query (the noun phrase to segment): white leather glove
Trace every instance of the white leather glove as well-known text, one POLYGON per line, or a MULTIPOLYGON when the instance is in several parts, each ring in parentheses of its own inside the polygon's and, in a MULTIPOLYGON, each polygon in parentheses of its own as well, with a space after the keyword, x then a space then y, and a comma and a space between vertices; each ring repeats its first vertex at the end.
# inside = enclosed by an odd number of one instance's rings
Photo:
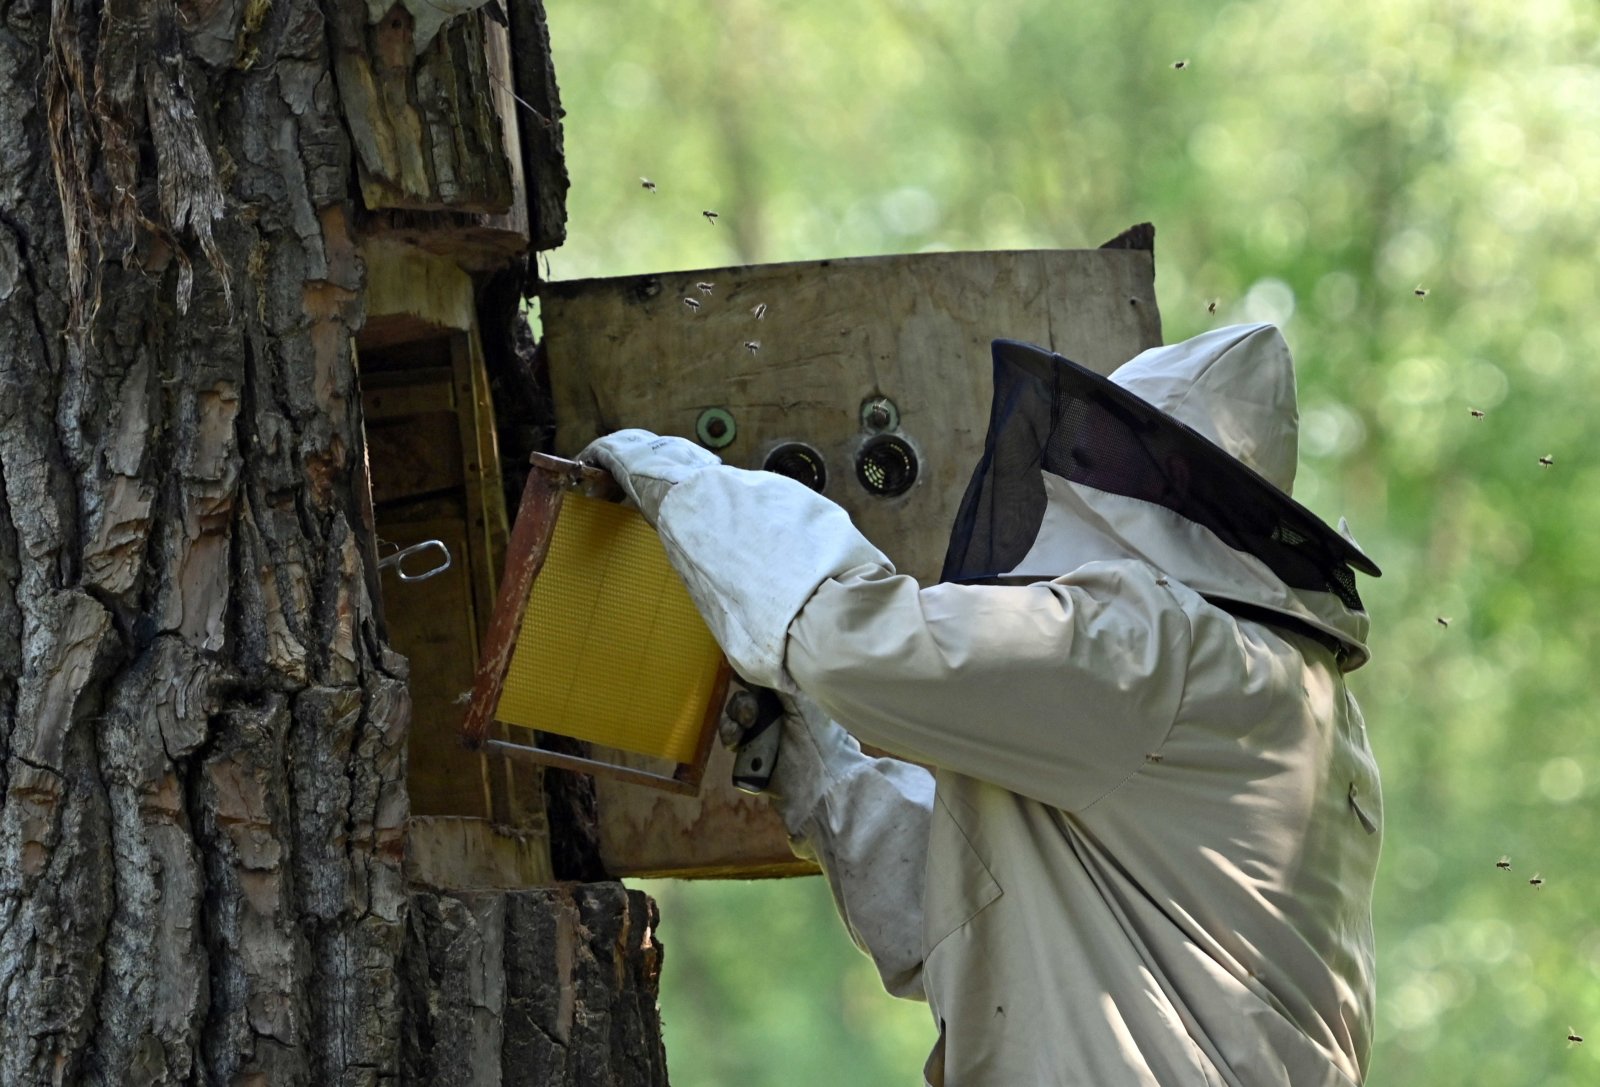
POLYGON ((652 526, 656 524, 660 505, 671 488, 699 470, 720 464, 718 457, 694 443, 679 437, 662 437, 641 429, 624 429, 597 439, 578 454, 578 460, 606 468, 652 526))

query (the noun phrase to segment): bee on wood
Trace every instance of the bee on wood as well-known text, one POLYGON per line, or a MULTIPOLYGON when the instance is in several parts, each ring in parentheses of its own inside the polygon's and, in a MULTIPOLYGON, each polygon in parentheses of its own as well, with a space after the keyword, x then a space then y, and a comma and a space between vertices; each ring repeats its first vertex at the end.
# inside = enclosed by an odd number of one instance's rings
POLYGON ((695 287, 700 291, 702 295, 709 296, 712 294, 715 284, 708 282, 698 282, 695 287))
POLYGON ((1529 885, 1537 889, 1541 888, 1543 886, 1544 882, 1540 874, 1536 872, 1529 880, 1529 885))
POLYGON ((1146 761, 1153 763, 1160 763, 1164 761, 1164 755, 1152 752, 1146 754, 1146 761))
POLYGON ((1220 300, 1213 298, 1208 301, 1206 308, 1208 315, 1215 315, 1220 300))
POLYGON ((1451 620, 1447 617, 1436 617, 1436 621, 1441 627, 1448 628, 1451 620))
POLYGON ((1495 867, 1500 870, 1509 871, 1512 867, 1510 859, 1508 855, 1502 855, 1500 859, 1496 862, 1495 867))
POLYGON ((754 319, 761 320, 767 311, 768 306, 764 302, 758 304, 752 308, 751 313, 754 319))
POLYGON ((714 225, 718 217, 718 212, 711 210, 705 210, 701 213, 705 218, 709 224, 714 225))
POLYGON ((657 193, 657 188, 656 183, 648 177, 640 176, 641 187, 652 193, 657 193))
POLYGON ((690 310, 697 311, 700 307, 700 302, 691 297, 684 297, 683 302, 690 310))
POLYGON ((1419 298, 1423 298, 1427 296, 1429 292, 1428 289, 1419 284, 1413 291, 1414 295, 1419 298))
POLYGON ((1485 411, 1478 409, 1472 408, 1468 410, 1471 417, 1476 420, 1482 420, 1485 416, 1485 411))
POLYGON ((1174 61, 1171 66, 1176 70, 1184 70, 1189 64, 1189 60, 1186 58, 1174 61))
POLYGON ((1543 467, 1547 468, 1553 466, 1553 455, 1546 454, 1538 458, 1538 463, 1543 467))
POLYGON ((1569 1031, 1567 1037, 1569 1044, 1569 1048, 1574 1045, 1580 1044, 1584 1041, 1583 1037, 1576 1032, 1575 1028, 1569 1026, 1569 1031))
POLYGON ((759 341, 751 340, 753 341, 746 341, 744 344, 745 349, 753 355, 759 350, 761 345, 759 341))

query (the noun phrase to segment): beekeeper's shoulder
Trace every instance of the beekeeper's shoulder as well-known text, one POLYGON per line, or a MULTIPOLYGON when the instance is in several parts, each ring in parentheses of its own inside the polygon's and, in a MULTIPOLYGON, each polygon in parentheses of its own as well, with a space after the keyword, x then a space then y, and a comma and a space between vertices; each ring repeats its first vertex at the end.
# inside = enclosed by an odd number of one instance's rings
POLYGON ((1189 641, 1189 626, 1208 606, 1204 598, 1181 582, 1139 558, 1091 561, 1050 582, 1052 590, 1065 598, 1078 617, 1078 626, 1092 626, 1098 623, 1159 629, 1167 636, 1189 641))

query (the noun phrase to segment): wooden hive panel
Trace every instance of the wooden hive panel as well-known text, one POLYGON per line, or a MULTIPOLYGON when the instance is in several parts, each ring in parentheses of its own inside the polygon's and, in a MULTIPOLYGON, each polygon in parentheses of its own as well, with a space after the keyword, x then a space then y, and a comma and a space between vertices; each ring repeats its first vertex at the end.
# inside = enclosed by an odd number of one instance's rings
POLYGON ((1105 373, 1161 339, 1150 251, 1101 249, 928 254, 742 267, 551 284, 543 296, 543 318, 558 424, 555 452, 570 457, 600 433, 629 425, 692 438, 702 410, 722 406, 735 420, 737 437, 719 453, 728 464, 758 468, 773 445, 801 439, 820 449, 829 465, 825 493, 849 510, 856 524, 904 570, 922 579, 937 578, 953 513, 982 446, 990 397, 989 342, 1000 337, 1044 345, 1105 373), (899 407, 900 431, 918 452, 922 470, 912 490, 893 500, 872 497, 855 481, 854 455, 867 436, 860 419, 861 404, 882 395, 899 407), (768 307, 759 321, 751 311, 761 303, 768 307), (713 283, 709 296, 695 285, 713 283))
MULTIPOLYGON (((1147 247, 1088 250, 942 253, 713 269, 546 285, 541 315, 557 414, 556 452, 571 457, 596 435, 627 426, 693 438, 702 411, 720 406, 735 418, 736 439, 718 453, 729 464, 759 468, 769 450, 787 440, 804 440, 822 452, 829 468, 825 493, 847 509, 855 522, 903 570, 923 580, 937 579, 955 510, 981 450, 991 398, 990 340, 1006 337, 1040 344, 1105 373, 1161 340, 1152 254, 1147 247), (888 396, 899 410, 900 428, 922 461, 917 483, 901 497, 869 496, 855 479, 854 456, 869 435, 860 421, 863 401, 888 396)), ((699 797, 682 797, 599 777, 602 859, 615 874, 699 876, 779 875, 815 870, 791 856, 781 824, 763 801, 732 790, 727 753, 716 750, 699 797)))

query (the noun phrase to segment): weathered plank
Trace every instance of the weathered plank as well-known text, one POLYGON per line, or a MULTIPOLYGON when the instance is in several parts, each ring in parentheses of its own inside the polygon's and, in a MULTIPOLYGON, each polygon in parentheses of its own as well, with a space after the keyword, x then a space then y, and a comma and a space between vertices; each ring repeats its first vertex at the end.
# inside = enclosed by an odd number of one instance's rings
MULTIPOLYGON (((683 796, 599 775, 594 778, 599 813, 600 855, 606 870, 614 876, 696 878, 758 878, 812 874, 818 870, 814 863, 794 857, 781 824, 766 798, 740 792, 731 786, 732 753, 715 743, 708 758, 699 796, 683 796)), ((661 763, 626 753, 607 750, 607 759, 660 772, 661 763)))
POLYGON ((409 887, 439 890, 519 889, 553 883, 548 844, 543 834, 517 831, 480 818, 414 815, 407 828, 404 870, 409 887))
MULTIPOLYGON (((419 53, 413 38, 413 17, 397 2, 380 20, 360 28, 361 40, 344 40, 337 59, 338 85, 355 150, 363 199, 368 209, 399 208, 503 214, 511 209, 513 193, 494 85, 496 76, 504 83, 506 73, 491 74, 482 14, 449 20, 419 53)), ((357 29, 346 21, 346 32, 357 29)))
POLYGON ((466 707, 457 699, 471 688, 477 645, 477 625, 471 586, 471 566, 464 523, 456 518, 414 522, 385 520, 379 511, 379 530, 387 542, 403 547, 429 539, 443 540, 454 559, 451 568, 428 580, 401 582, 393 568, 384 569, 381 585, 393 646, 409 658, 413 705, 407 785, 413 815, 469 815, 488 818, 491 812, 489 769, 481 756, 461 748, 457 734, 466 707))
POLYGON ((701 411, 719 406, 733 415, 738 436, 718 455, 741 467, 760 467, 767 452, 782 440, 801 439, 822 451, 829 472, 825 493, 848 509, 858 526, 905 571, 924 579, 937 578, 956 505, 981 451, 990 398, 989 341, 1002 337, 1038 343, 1105 372, 1160 340, 1152 255, 1147 250, 1083 250, 929 254, 730 268, 545 285, 542 312, 558 424, 556 452, 570 457, 600 433, 629 425, 693 438, 701 411), (899 498, 874 498, 856 481, 855 455, 870 435, 861 418, 864 401, 887 396, 899 410, 900 430, 922 461, 917 484, 899 498), (709 296, 695 285, 713 283, 709 296), (751 310, 767 306, 759 321, 751 310))

